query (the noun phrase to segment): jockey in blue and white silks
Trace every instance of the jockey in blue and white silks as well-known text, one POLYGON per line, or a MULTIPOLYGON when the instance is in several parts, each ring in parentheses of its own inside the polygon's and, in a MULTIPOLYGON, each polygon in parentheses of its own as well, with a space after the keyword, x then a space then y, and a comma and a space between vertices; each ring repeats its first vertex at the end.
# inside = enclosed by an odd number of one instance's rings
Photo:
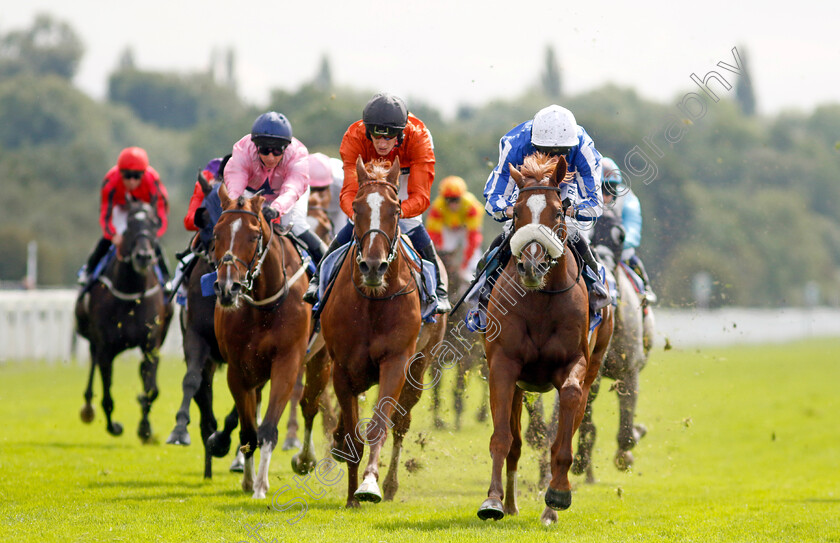
MULTIPOLYGON (((505 209, 515 203, 518 193, 517 185, 510 177, 509 164, 519 167, 523 164, 524 158, 540 150, 531 141, 533 120, 529 120, 517 126, 502 137, 499 144, 499 163, 492 171, 485 185, 484 194, 486 201, 485 210, 496 220, 502 222, 510 220, 504 214, 505 209)), ((571 197, 575 208, 575 219, 579 222, 591 222, 601 215, 603 199, 601 191, 601 155, 596 149, 591 138, 581 126, 575 124, 576 132, 574 137, 575 145, 570 147, 565 155, 569 171, 575 175, 575 183, 568 186, 577 190, 562 195, 571 197)))
POLYGON ((620 216, 625 233, 625 238, 621 258, 639 277, 644 282, 645 296, 648 303, 656 303, 657 298, 651 287, 649 278, 642 260, 636 253, 636 248, 640 245, 642 238, 642 216, 640 200, 624 181, 620 170, 616 163, 609 157, 603 157, 602 161, 603 179, 603 193, 606 205, 613 207, 620 216))
POLYGON ((573 114, 567 109, 557 105, 551 105, 539 111, 534 118, 517 126, 502 137, 499 144, 499 163, 490 174, 484 189, 485 209, 495 220, 506 223, 503 232, 493 241, 482 259, 485 266, 486 287, 481 284, 483 278, 479 278, 470 293, 481 291, 482 296, 475 298, 470 295, 464 300, 477 306, 467 317, 469 329, 481 329, 486 321, 481 319, 490 292, 500 269, 504 267, 510 251, 504 242, 510 237, 513 229, 513 208, 518 196, 518 188, 510 176, 510 165, 517 167, 522 165, 526 156, 539 152, 552 156, 564 156, 568 165, 568 171, 573 174, 573 181, 563 185, 562 198, 571 200, 566 223, 569 242, 580 255, 585 264, 583 274, 589 293, 590 308, 594 313, 613 301, 589 244, 589 239, 594 223, 603 211, 603 196, 601 190, 601 156, 588 134, 576 121, 573 114), (488 259, 497 267, 492 270, 488 259))

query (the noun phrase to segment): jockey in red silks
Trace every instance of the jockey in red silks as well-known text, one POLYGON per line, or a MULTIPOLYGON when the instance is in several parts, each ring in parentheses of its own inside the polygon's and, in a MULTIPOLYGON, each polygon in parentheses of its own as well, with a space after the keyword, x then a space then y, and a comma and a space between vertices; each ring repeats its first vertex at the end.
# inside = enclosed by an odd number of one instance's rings
MULTIPOLYGON (((100 222, 103 234, 85 265, 79 273, 78 282, 82 285, 87 285, 94 270, 99 262, 113 245, 119 246, 122 241, 122 234, 126 227, 126 213, 125 209, 128 195, 134 199, 148 203, 156 202, 156 210, 160 225, 156 234, 158 239, 165 233, 168 222, 167 216, 169 208, 168 195, 157 171, 149 165, 149 161, 146 151, 139 147, 129 147, 122 150, 115 165, 106 174, 101 187, 100 222)), ((159 245, 155 243, 160 268, 164 281, 168 283, 169 273, 159 245)))
MULTIPOLYGON (((393 162, 398 156, 402 172, 399 184, 402 217, 399 222, 401 231, 409 236, 415 248, 422 258, 434 264, 438 286, 435 292, 437 303, 436 313, 448 313, 451 309, 446 290, 441 282, 434 244, 423 226, 421 214, 429 207, 431 187, 434 177, 435 154, 431 134, 420 119, 408 112, 405 102, 399 97, 385 93, 375 95, 363 109, 363 118, 350 126, 343 137, 340 152, 344 165, 344 182, 340 199, 341 207, 347 216, 352 218, 352 204, 358 190, 356 162, 359 157, 366 163, 374 159, 385 159, 393 162)), ((348 222, 331 244, 328 253, 349 242, 352 237, 353 223, 348 222)), ((313 277, 303 300, 314 305, 318 298, 319 269, 313 277)))

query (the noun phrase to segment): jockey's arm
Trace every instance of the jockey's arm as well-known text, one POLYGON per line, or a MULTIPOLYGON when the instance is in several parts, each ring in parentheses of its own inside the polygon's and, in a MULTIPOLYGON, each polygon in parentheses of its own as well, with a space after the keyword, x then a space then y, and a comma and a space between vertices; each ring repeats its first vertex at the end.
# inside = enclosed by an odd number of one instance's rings
POLYGON ((595 148, 592 139, 582 129, 579 138, 580 144, 575 154, 574 161, 574 167, 580 177, 579 186, 582 190, 581 199, 574 204, 574 216, 578 221, 587 222, 596 220, 603 212, 603 197, 601 187, 601 155, 595 148))
POLYGON ((168 224, 168 212, 169 210, 168 195, 166 188, 161 182, 159 177, 155 174, 153 182, 153 188, 152 192, 153 198, 156 198, 156 209, 158 217, 160 221, 160 226, 156 234, 159 239, 166 232, 168 224))
POLYGON ((410 167, 407 185, 408 197, 401 204, 402 218, 412 218, 420 215, 428 209, 430 202, 431 187, 434 179, 435 171, 435 159, 431 136, 426 128, 414 130, 406 151, 406 156, 411 158, 408 167, 410 167))
POLYGON ((431 206, 429 212, 426 222, 426 229, 430 237, 438 250, 443 246, 443 215, 441 206, 445 204, 442 198, 438 197, 434 201, 431 206))
POLYGON ((286 174, 279 189, 279 194, 271 204, 272 208, 278 211, 281 217, 290 211, 305 192, 309 185, 308 152, 304 145, 294 140, 291 145, 287 146, 281 166, 286 174))
POLYGON ((510 178, 509 164, 513 161, 521 162, 520 152, 516 152, 512 146, 512 140, 507 135, 502 137, 499 144, 499 161, 486 182, 483 193, 486 202, 485 209, 487 213, 497 221, 502 222, 508 221, 510 217, 505 209, 513 205, 513 197, 515 184, 510 178))

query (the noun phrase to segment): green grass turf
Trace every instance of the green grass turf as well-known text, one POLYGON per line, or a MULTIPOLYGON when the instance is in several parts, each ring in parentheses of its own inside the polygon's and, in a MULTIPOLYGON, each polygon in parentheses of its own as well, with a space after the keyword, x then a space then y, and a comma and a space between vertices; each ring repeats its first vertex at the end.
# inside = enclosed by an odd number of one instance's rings
MULTIPOLYGON (((174 415, 180 400, 183 362, 173 358, 163 360, 159 376, 161 393, 152 410, 152 426, 159 444, 142 445, 135 434, 139 417, 138 356, 132 353, 118 360, 115 372, 115 419, 125 424, 125 434, 117 439, 105 433, 98 377, 95 398, 97 417, 92 425, 84 425, 78 417, 87 370, 74 364, 0 364, 0 541, 375 541, 727 541, 840 541, 840 393, 840 340, 823 340, 789 345, 689 351, 656 351, 644 372, 637 419, 648 426, 648 435, 635 449, 636 465, 631 473, 618 472, 612 465, 617 424, 616 401, 607 381, 595 406, 599 435, 595 453, 597 484, 588 485, 575 476, 573 505, 548 529, 537 522, 544 505, 536 487, 537 467, 534 453, 526 446, 520 465, 519 516, 482 523, 475 512, 486 495, 490 472, 489 443, 491 424, 475 422, 475 409, 484 383, 472 375, 463 431, 434 430, 430 414, 430 394, 420 402, 402 460, 415 459, 422 467, 413 473, 400 472, 401 486, 395 503, 363 504, 361 510, 345 511, 346 474, 336 486, 326 487, 323 499, 306 498, 309 510, 296 523, 289 524, 300 507, 281 512, 271 509, 271 496, 284 485, 292 487, 276 499, 278 506, 305 494, 295 486, 289 464, 292 452, 274 452, 268 499, 257 501, 240 491, 240 475, 227 472, 231 457, 214 462, 214 480, 204 482, 197 409, 192 406, 192 447, 163 445, 174 424, 174 415), (247 531, 253 524, 263 524, 257 537, 247 531)), ((232 404, 221 372, 215 382, 217 414, 225 413, 232 404)), ((445 376, 445 405, 451 405, 452 369, 445 376)), ((320 432, 315 441, 322 454, 327 446, 320 432)), ((374 393, 370 392, 365 407, 369 413, 374 393)))

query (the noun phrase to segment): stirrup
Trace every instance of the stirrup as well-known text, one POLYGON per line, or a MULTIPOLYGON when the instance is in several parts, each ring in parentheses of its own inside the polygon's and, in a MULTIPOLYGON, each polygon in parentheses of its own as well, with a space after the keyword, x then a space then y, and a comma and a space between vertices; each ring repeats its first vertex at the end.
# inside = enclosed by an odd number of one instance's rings
POLYGON ((448 313, 453 309, 447 295, 441 295, 436 293, 437 301, 437 305, 435 310, 435 314, 444 314, 448 313))

